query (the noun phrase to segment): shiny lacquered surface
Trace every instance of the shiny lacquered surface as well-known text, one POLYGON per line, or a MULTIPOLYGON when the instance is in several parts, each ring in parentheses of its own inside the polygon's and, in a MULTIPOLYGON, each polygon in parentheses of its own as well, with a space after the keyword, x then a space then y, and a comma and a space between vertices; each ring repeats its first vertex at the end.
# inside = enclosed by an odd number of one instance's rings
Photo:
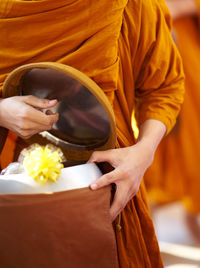
POLYGON ((21 95, 34 95, 40 98, 54 99, 58 99, 58 104, 50 110, 54 113, 59 112, 59 121, 54 125, 52 130, 44 133, 43 135, 57 144, 73 149, 80 150, 91 150, 105 144, 109 137, 110 133, 110 120, 104 108, 95 96, 81 83, 67 74, 53 69, 48 68, 44 69, 40 68, 33 68, 24 73, 20 81, 18 88, 21 95))

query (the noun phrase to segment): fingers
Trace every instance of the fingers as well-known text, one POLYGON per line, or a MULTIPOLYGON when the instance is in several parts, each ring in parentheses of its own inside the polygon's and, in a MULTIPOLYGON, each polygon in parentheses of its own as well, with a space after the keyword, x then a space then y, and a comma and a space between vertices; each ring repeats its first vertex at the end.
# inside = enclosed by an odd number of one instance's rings
POLYGON ((105 151, 97 151, 93 153, 88 161, 88 163, 95 162, 106 162, 110 163, 111 158, 110 156, 112 152, 112 150, 109 150, 105 151))
POLYGON ((28 139, 34 135, 39 133, 43 131, 45 131, 45 129, 39 129, 33 128, 35 129, 28 129, 22 130, 20 129, 17 134, 23 139, 28 139))
POLYGON ((90 186, 92 190, 96 190, 105 186, 109 185, 114 182, 118 179, 118 172, 115 170, 113 170, 113 171, 106 174, 102 176, 97 180, 90 185, 90 186))
POLYGON ((110 210, 110 216, 112 221, 116 220, 115 219, 119 214, 125 207, 131 198, 132 199, 136 194, 136 192, 133 192, 131 188, 132 188, 129 183, 124 184, 121 180, 116 186, 116 191, 113 200, 110 210))
POLYGON ((32 111, 29 114, 28 112, 28 117, 31 121, 36 123, 42 126, 50 127, 51 126, 58 121, 59 115, 58 113, 54 114, 49 112, 46 114, 42 112, 35 109, 36 108, 31 108, 32 111))
POLYGON ((47 110, 45 113, 47 115, 53 115, 53 112, 51 110, 47 110))
POLYGON ((40 111, 36 110, 37 109, 30 107, 26 107, 28 108, 23 110, 18 118, 18 125, 21 130, 35 129, 38 130, 42 131, 45 130, 50 130, 52 127, 54 123, 56 123, 59 117, 58 112, 57 114, 47 115, 40 111))
POLYGON ((121 188, 120 191, 118 186, 117 189, 115 193, 113 201, 110 209, 110 213, 111 221, 113 222, 115 219, 124 208, 126 205, 128 201, 127 196, 128 195, 124 195, 124 193, 121 188))
POLYGON ((53 124, 57 122, 59 118, 58 113, 54 114, 49 109, 57 104, 57 100, 50 101, 45 99, 45 100, 40 99, 34 96, 16 96, 7 98, 1 101, 1 111, 4 116, 4 120, 2 120, 1 125, 11 130, 23 138, 27 138, 39 132, 52 129, 53 124), (46 114, 39 110, 47 109, 46 114))
POLYGON ((21 114, 20 116, 23 122, 27 120, 34 122, 40 126, 42 130, 47 130, 51 129, 53 124, 57 122, 58 118, 58 113, 55 114, 49 111, 45 113, 39 110, 35 109, 36 108, 43 109, 50 108, 56 105, 57 104, 57 100, 53 100, 41 99, 31 95, 30 96, 26 96, 20 97, 20 101, 22 101, 26 104, 27 104, 26 108, 22 109, 21 114))
MULTIPOLYGON (((48 126, 52 125, 51 126, 58 120, 58 113, 55 114, 49 111, 46 114, 39 110, 34 107, 26 102, 25 101, 25 105, 21 107, 23 108, 18 112, 18 115, 20 119, 23 123, 27 121, 33 122, 39 125, 48 127, 48 126)), ((35 98, 34 96, 33 100, 35 98)), ((28 99, 29 100, 33 98, 28 99)), ((38 105, 38 106, 42 107, 39 105, 38 105)), ((32 95, 31 97, 33 97, 32 95)), ((55 102, 54 100, 53 102, 55 102)))
POLYGON ((36 134, 37 133, 47 130, 48 130, 52 129, 53 125, 52 124, 46 125, 40 125, 36 123, 32 122, 22 122, 22 123, 17 125, 16 128, 17 131, 19 136, 24 137, 22 138, 27 138, 27 136, 36 134))
POLYGON ((43 131, 47 131, 52 129, 53 125, 54 124, 45 125, 41 125, 30 123, 31 124, 21 123, 23 124, 19 124, 13 129, 12 127, 11 130, 12 130, 18 134, 21 138, 26 139, 37 133, 39 133, 43 131), (27 126, 31 125, 30 126, 30 127, 27 126))
MULTIPOLYGON (((46 125, 47 127, 48 128, 44 130, 48 130, 51 129, 53 124, 57 122, 58 118, 58 113, 54 114, 51 110, 48 110, 44 113, 35 109, 34 111, 35 112, 30 114, 34 115, 32 117, 33 122, 36 122, 40 124, 41 125, 46 125)), ((30 105, 36 108, 44 109, 46 108, 50 108, 56 105, 57 104, 57 100, 56 99, 52 100, 45 99, 41 99, 34 96, 26 96, 27 98, 25 102, 25 103, 30 105)), ((30 118, 31 120, 31 117, 30 118)))
POLYGON ((18 118, 16 126, 16 130, 19 136, 25 139, 26 139, 35 134, 43 131, 52 129, 54 123, 58 122, 59 117, 58 113, 54 114, 51 111, 47 110, 46 114, 41 111, 38 110, 29 105, 25 104, 27 106, 23 106, 21 110, 19 111, 18 118))
POLYGON ((23 96, 23 99, 25 103, 34 107, 37 108, 43 109, 52 107, 56 105, 57 104, 57 100, 55 98, 54 100, 42 99, 32 95, 27 95, 29 96, 23 96))

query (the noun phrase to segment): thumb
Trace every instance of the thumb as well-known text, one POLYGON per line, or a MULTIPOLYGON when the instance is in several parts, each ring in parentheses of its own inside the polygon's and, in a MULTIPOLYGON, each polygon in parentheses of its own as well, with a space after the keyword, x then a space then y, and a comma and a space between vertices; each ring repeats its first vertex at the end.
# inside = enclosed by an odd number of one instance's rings
POLYGON ((57 104, 57 100, 55 98, 54 100, 42 99, 32 95, 28 95, 30 96, 24 96, 23 100, 24 100, 25 103, 32 106, 36 108, 40 108, 43 109, 52 107, 56 105, 57 104))

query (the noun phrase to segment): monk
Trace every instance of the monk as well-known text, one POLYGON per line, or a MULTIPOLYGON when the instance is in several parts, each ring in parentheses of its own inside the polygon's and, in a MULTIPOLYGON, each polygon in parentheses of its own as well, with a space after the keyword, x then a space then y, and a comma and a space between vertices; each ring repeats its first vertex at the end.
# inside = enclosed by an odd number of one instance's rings
MULTIPOLYGON (((115 220, 121 211, 121 231, 116 233, 119 263, 119 267, 163 267, 153 226, 149 213, 147 198, 144 184, 142 180, 144 173, 153 161, 155 151, 163 136, 169 132, 175 123, 183 100, 184 86, 184 79, 181 60, 171 36, 159 3, 155 0, 90 1, 86 0, 36 1, 5 1, 0 1, 0 30, 1 34, 0 51, 0 85, 2 85, 7 75, 15 68, 26 63, 46 61, 59 62, 75 67, 86 74, 98 84, 109 100, 116 116, 117 138, 116 149, 93 153, 89 161, 108 161, 114 168, 113 172, 108 173, 92 184, 91 188, 95 190, 112 183, 116 183, 116 194, 110 210, 111 221, 115 220), (131 126, 131 116, 134 111, 140 131, 137 143, 134 137, 131 126)), ((53 123, 59 119, 57 114, 44 114, 34 108, 47 108, 56 105, 56 100, 38 99, 32 96, 18 96, 0 100, 0 125, 14 132, 21 138, 25 139, 41 131, 50 129, 53 123)))
MULTIPOLYGON (((185 82, 186 90, 185 100, 175 128, 162 142, 156 154, 153 164, 146 174, 145 180, 151 199, 157 204, 167 203, 181 200, 188 212, 187 217, 191 226, 191 222, 197 223, 197 217, 200 213, 200 201, 199 197, 200 189, 199 163, 200 155, 199 133, 200 134, 199 122, 200 82, 198 78, 200 70, 200 52, 199 19, 200 1, 188 0, 168 0, 167 3, 173 19, 173 36, 176 42, 182 57, 186 78, 185 82)), ((197 230, 195 236, 199 233, 200 227, 195 225, 197 230)))
POLYGON ((199 197, 200 188, 198 164, 199 157, 198 140, 199 135, 198 118, 198 105, 199 95, 197 90, 200 86, 199 82, 196 78, 200 70, 200 65, 198 61, 200 52, 199 31, 199 1, 190 0, 186 1, 166 1, 173 18, 173 35, 175 39, 182 57, 186 76, 186 96, 177 125, 170 135, 162 141, 161 145, 157 153, 153 164, 146 174, 145 179, 149 194, 154 203, 159 204, 167 203, 181 200, 187 211, 185 220, 189 228, 194 235, 195 239, 200 240, 199 232, 200 228, 198 221, 198 215, 200 214, 199 197), (176 180, 176 186, 173 184, 176 180), (170 157, 170 161, 166 160, 170 157), (151 179, 153 176, 154 180, 151 179))

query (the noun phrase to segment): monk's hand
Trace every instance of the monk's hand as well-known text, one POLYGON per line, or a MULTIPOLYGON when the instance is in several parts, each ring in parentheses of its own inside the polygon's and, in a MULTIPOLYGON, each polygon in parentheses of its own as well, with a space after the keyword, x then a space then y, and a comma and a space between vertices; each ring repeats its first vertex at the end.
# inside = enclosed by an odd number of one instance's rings
POLYGON ((47 109, 52 107, 57 104, 57 100, 53 100, 41 99, 31 95, 27 96, 16 96, 4 99, 0 99, 0 126, 4 127, 15 132, 19 136, 25 139, 29 138, 33 135, 40 132, 51 129, 54 123, 56 123, 58 119, 58 113, 54 114, 49 110, 45 113, 42 112, 43 109, 47 109))
POLYGON ((88 162, 107 162, 113 166, 114 170, 102 176, 97 180, 90 185, 91 189, 95 190, 103 187, 112 183, 116 184, 116 190, 113 202, 110 210, 111 220, 113 221, 126 205, 130 199, 132 199, 136 194, 138 192, 141 181, 146 170, 149 167, 153 160, 154 152, 148 141, 141 141, 136 144, 132 146, 124 148, 108 150, 109 151, 100 151, 94 152, 88 162))

